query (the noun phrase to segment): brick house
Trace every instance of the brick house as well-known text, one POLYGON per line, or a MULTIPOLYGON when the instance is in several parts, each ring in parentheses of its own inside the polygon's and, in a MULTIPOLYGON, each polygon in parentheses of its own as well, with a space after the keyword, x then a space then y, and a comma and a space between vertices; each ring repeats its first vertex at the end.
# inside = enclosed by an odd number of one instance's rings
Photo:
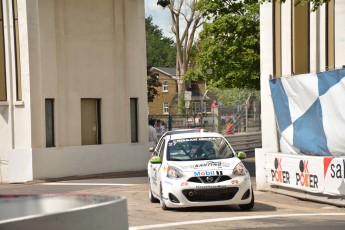
MULTIPOLYGON (((162 84, 160 88, 158 88, 158 94, 155 98, 154 101, 149 103, 149 116, 163 116, 171 114, 172 115, 178 115, 177 113, 178 91, 176 73, 176 68, 166 67, 152 67, 151 71, 156 74, 158 74, 159 80, 162 84)), ((190 81, 186 82, 186 91, 191 92, 191 99, 189 112, 190 114, 194 113, 210 111, 212 102, 212 99, 208 95, 206 82, 202 80, 198 81, 190 81)))
POLYGON ((151 71, 155 74, 158 74, 159 80, 162 86, 157 89, 158 93, 155 98, 153 102, 149 102, 149 116, 156 116, 169 115, 169 109, 171 114, 175 114, 177 113, 176 109, 171 107, 174 103, 172 102, 177 99, 178 95, 176 75, 176 68, 164 67, 152 67, 151 71))

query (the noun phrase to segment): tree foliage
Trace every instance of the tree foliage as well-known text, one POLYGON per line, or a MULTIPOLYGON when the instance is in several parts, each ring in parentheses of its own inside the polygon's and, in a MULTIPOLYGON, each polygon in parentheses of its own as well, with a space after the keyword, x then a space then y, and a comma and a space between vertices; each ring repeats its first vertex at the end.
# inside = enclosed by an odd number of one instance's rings
POLYGON ((200 34, 200 41, 198 45, 199 51, 196 58, 198 70, 191 70, 187 73, 186 78, 194 80, 201 76, 207 81, 208 85, 223 88, 250 88, 259 89, 260 56, 259 35, 259 5, 258 0, 243 0, 239 1, 229 0, 198 0, 198 8, 203 14, 207 21, 204 24, 202 32, 200 34))
MULTIPOLYGON (((330 2, 330 0, 295 0, 295 5, 302 5, 310 3, 312 3, 312 7, 311 9, 312 11, 316 11, 322 4, 330 2)), ((271 2, 275 1, 276 2, 284 3, 287 1, 285 0, 260 0, 261 3, 267 2, 271 2)))
POLYGON ((148 102, 153 102, 156 95, 158 94, 157 87, 161 86, 161 84, 158 77, 158 74, 153 73, 150 69, 152 68, 149 65, 147 68, 147 98, 148 102))
POLYGON ((164 36, 162 31, 157 25, 153 24, 152 17, 150 16, 145 19, 146 29, 146 34, 147 64, 148 66, 165 67, 176 67, 176 47, 174 42, 172 38, 166 37, 164 36))
POLYGON ((245 104, 249 96, 251 96, 257 99, 260 99, 260 91, 249 89, 241 89, 237 88, 227 89, 221 89, 211 88, 210 91, 214 94, 215 94, 217 98, 221 103, 224 107, 236 105, 237 106, 241 106, 245 104))

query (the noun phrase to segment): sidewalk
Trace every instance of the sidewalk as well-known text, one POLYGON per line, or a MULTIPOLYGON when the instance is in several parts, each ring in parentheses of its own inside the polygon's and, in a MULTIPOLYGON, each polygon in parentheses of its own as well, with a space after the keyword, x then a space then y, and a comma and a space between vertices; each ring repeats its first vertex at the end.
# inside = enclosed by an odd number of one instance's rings
MULTIPOLYGON (((147 177, 147 170, 141 170, 139 171, 132 171, 118 172, 102 173, 98 174, 80 175, 64 177, 54 178, 39 179, 30 181, 23 183, 19 184, 28 185, 42 183, 48 182, 52 182, 67 181, 74 180, 95 179, 104 179, 111 178, 140 177, 147 177)), ((5 188, 11 187, 11 185, 14 185, 19 183, 9 184, 11 183, 0 183, 0 189, 5 188)))

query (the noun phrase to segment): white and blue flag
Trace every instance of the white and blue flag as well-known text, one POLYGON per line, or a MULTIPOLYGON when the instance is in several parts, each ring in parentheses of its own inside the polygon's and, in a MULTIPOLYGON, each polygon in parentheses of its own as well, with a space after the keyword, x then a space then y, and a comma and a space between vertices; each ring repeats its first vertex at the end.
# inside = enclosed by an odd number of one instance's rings
POLYGON ((320 73, 311 73, 275 79, 270 80, 270 86, 273 103, 281 140, 290 146, 289 153, 299 153, 311 155, 328 156, 345 156, 345 69, 338 70, 328 71, 320 73))

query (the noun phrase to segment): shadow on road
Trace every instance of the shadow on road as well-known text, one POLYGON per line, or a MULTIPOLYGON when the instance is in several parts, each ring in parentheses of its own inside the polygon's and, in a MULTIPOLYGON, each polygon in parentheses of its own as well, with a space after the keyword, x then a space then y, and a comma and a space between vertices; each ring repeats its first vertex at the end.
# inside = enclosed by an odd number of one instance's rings
POLYGON ((197 213, 202 212, 211 212, 215 213, 220 212, 267 212, 277 211, 276 207, 269 205, 257 202, 256 201, 254 208, 250 211, 242 211, 239 207, 235 205, 227 206, 220 206, 200 207, 182 208, 176 209, 172 209, 168 211, 175 212, 193 212, 197 213))

